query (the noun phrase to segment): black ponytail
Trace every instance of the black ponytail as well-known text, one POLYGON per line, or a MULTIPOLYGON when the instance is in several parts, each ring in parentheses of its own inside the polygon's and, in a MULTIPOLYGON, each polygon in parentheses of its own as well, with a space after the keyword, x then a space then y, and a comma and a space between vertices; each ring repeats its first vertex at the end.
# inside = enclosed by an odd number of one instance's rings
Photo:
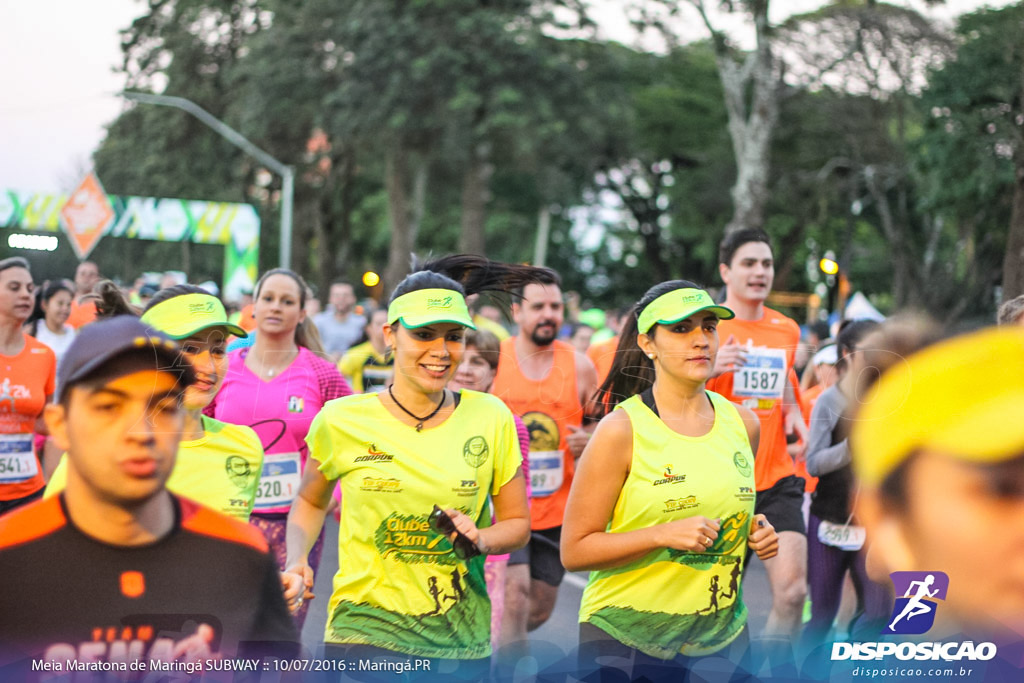
POLYGON ((548 268, 498 262, 474 254, 455 254, 432 260, 418 266, 414 264, 414 271, 395 287, 389 300, 389 304, 401 295, 424 289, 438 288, 454 290, 465 296, 486 292, 500 292, 521 298, 522 289, 529 284, 560 284, 560 279, 554 271, 548 268))
MULTIPOLYGON (((673 280, 657 284, 650 288, 632 308, 624 321, 615 353, 615 358, 607 376, 595 394, 594 407, 594 418, 599 419, 610 412, 621 402, 634 395, 639 394, 653 385, 655 378, 655 368, 652 360, 647 357, 638 344, 638 318, 646 307, 664 294, 681 289, 702 289, 699 285, 687 280, 673 280)), ((657 328, 653 326, 648 332, 648 336, 654 336, 657 328)))

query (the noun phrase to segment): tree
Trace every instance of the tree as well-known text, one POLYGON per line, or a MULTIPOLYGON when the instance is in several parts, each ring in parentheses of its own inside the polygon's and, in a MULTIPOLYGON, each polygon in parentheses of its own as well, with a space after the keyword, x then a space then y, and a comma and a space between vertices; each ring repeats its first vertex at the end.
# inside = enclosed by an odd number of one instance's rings
POLYGON ((980 255, 997 253, 1003 243, 1002 282, 1004 300, 1024 293, 1024 46, 1020 39, 1024 26, 1024 5, 1018 4, 1001 9, 985 9, 960 17, 956 27, 958 46, 955 59, 931 74, 924 100, 930 114, 922 157, 932 182, 929 201, 954 219, 971 226, 980 237, 969 246, 980 255))

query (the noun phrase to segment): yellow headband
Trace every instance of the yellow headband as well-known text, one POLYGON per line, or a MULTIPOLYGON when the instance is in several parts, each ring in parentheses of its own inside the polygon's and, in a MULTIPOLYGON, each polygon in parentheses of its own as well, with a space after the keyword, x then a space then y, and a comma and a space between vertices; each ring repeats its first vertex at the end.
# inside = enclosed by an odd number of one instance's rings
POLYGON ((726 307, 715 304, 709 294, 705 291, 700 289, 687 288, 674 290, 658 297, 643 310, 638 319, 638 332, 645 335, 656 324, 672 324, 689 317, 698 312, 706 310, 716 314, 719 319, 730 319, 735 317, 734 312, 726 307))
POLYGON ((913 452, 925 449, 974 463, 993 463, 1017 457, 1024 448, 1024 332, 1016 328, 994 328, 958 337, 922 350, 885 372, 863 402, 856 416, 850 440, 855 470, 862 481, 877 486, 913 452))
POLYGON ((443 289, 424 289, 407 293, 396 298, 388 307, 388 322, 393 323, 400 320, 405 328, 417 328, 432 324, 445 322, 461 325, 472 329, 476 329, 468 310, 464 296, 455 290, 443 289))

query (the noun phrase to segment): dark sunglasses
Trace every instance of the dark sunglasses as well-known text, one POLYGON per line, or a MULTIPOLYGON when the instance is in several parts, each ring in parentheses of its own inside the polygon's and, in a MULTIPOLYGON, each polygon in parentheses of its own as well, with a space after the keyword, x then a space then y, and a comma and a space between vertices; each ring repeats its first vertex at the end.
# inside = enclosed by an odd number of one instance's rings
POLYGON ((457 534, 452 542, 454 553, 460 559, 467 560, 482 554, 478 546, 462 533, 458 531, 453 521, 436 503, 428 517, 428 525, 434 532, 447 537, 453 533, 457 534))

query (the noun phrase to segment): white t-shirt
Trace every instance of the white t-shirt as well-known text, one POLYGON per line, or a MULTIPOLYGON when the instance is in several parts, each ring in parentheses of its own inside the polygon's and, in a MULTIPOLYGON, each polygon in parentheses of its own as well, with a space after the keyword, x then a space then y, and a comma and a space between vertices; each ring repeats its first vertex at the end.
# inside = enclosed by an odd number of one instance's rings
POLYGON ((49 329, 43 320, 39 320, 35 337, 39 341, 51 348, 54 352, 59 363, 65 352, 72 342, 75 336, 76 330, 69 325, 65 324, 62 334, 55 334, 49 329))

